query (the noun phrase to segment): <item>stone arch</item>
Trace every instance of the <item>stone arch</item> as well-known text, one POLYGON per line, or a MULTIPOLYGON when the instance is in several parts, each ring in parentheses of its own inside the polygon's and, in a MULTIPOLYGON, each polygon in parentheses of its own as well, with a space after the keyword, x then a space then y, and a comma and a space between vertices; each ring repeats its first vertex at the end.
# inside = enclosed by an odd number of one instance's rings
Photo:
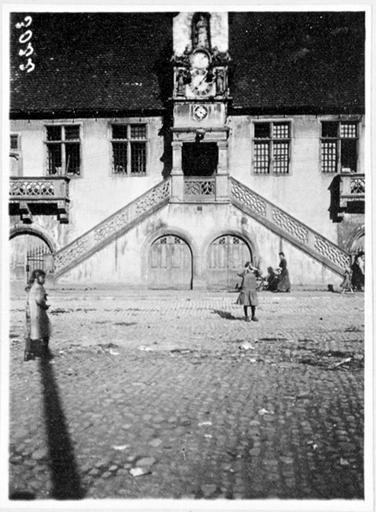
POLYGON ((257 264, 257 252, 255 246, 244 233, 230 229, 223 229, 207 237, 204 253, 206 283, 208 288, 217 288, 234 289, 238 279, 238 274, 246 260, 257 264))
POLYGON ((250 238, 248 234, 241 230, 229 228, 222 228, 211 232, 206 236, 203 245, 205 258, 206 257, 210 244, 216 239, 222 236, 229 235, 235 236, 243 240, 247 244, 253 257, 252 262, 257 265, 259 261, 260 257, 260 252, 257 244, 254 240, 250 238))
POLYGON ((192 289, 195 272, 197 249, 193 241, 189 235, 179 228, 168 227, 164 227, 155 231, 145 239, 142 249, 142 266, 143 274, 146 278, 146 283, 149 288, 161 289, 165 288, 192 289), (164 241, 165 247, 161 247, 164 241))
POLYGON ((29 234, 38 237, 46 243, 50 250, 53 255, 56 253, 57 249, 56 243, 54 241, 42 228, 37 228, 28 226, 15 226, 10 229, 9 240, 17 236, 25 234, 29 234))
POLYGON ((24 282, 29 278, 32 271, 38 267, 46 271, 47 275, 52 274, 54 270, 54 255, 56 251, 55 244, 48 235, 36 228, 27 226, 15 226, 10 231, 9 240, 10 238, 10 275, 11 281, 24 282))
POLYGON ((354 229, 350 235, 347 249, 350 254, 355 254, 353 253, 359 252, 360 249, 364 251, 364 245, 365 229, 364 225, 361 225, 354 229))

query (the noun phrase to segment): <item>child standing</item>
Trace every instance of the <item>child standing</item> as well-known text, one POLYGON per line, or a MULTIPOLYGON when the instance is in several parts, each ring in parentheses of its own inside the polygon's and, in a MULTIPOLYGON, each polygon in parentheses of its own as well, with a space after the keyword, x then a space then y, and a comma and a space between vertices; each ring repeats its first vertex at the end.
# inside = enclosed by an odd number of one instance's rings
POLYGON ((253 268, 250 262, 245 263, 245 269, 242 273, 238 274, 242 279, 239 296, 236 303, 240 305, 243 305, 245 317, 245 321, 250 321, 248 314, 248 307, 251 307, 252 316, 251 319, 253 321, 258 321, 255 315, 256 311, 256 306, 258 306, 257 287, 257 281, 256 276, 254 272, 257 272, 257 269, 253 268))
POLYGON ((346 266, 344 274, 342 283, 341 284, 342 291, 341 293, 349 292, 353 293, 352 278, 352 274, 350 266, 346 266))
POLYGON ((50 334, 50 325, 47 313, 49 306, 47 303, 47 295, 43 285, 45 282, 45 272, 42 270, 33 270, 26 289, 27 294, 26 307, 26 333, 24 359, 26 361, 33 359, 43 351, 47 352, 50 334))

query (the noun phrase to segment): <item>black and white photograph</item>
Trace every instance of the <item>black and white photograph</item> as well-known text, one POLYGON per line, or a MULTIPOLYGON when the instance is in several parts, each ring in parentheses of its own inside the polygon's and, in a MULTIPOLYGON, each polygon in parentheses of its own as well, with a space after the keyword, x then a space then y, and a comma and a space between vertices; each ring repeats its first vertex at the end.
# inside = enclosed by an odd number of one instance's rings
POLYGON ((3 8, 3 51, 2 282, 1 509, 46 510, 65 505, 68 510, 155 510, 192 512, 198 510, 323 510, 372 512, 374 505, 374 388, 372 242, 372 69, 373 6, 353 3, 279 4, 177 4, 173 7, 126 4, 13 4, 3 8))

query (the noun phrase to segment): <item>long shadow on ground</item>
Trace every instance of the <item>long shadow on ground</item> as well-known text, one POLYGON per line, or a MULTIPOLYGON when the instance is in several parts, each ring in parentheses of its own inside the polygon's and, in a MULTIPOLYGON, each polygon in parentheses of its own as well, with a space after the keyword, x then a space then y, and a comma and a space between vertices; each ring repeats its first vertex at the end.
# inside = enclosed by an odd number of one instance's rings
POLYGON ((52 484, 51 497, 57 499, 67 499, 74 500, 83 498, 85 493, 82 487, 74 455, 74 452, 68 431, 65 417, 54 372, 53 367, 50 363, 52 356, 47 348, 47 353, 42 356, 40 360, 40 370, 42 389, 44 404, 44 412, 46 428, 52 484))
POLYGON ((212 312, 220 316, 221 318, 229 320, 240 320, 240 318, 238 317, 233 316, 231 313, 225 311, 219 310, 213 310, 212 312))

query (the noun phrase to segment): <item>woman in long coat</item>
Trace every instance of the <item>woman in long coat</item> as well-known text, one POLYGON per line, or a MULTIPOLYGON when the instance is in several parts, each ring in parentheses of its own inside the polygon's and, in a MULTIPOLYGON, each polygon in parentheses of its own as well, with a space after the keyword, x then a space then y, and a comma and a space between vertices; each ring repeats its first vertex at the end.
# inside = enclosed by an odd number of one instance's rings
POLYGON ((277 287, 277 292, 290 292, 291 286, 290 280, 289 277, 289 273, 287 269, 287 262, 285 256, 283 252, 279 252, 280 260, 279 266, 281 270, 279 276, 277 287))
POLYGON ((256 306, 258 306, 257 287, 257 281, 256 277, 254 273, 257 269, 252 269, 250 262, 245 263, 245 269, 242 273, 238 274, 242 279, 240 289, 240 293, 237 300, 236 304, 243 305, 245 317, 245 321, 250 321, 248 314, 248 307, 251 307, 252 316, 251 319, 253 321, 258 321, 255 315, 256 311, 256 306))
POLYGON ((26 308, 26 334, 24 360, 26 361, 40 354, 42 350, 46 351, 48 347, 50 332, 50 324, 47 312, 49 305, 47 305, 47 295, 44 287, 45 277, 45 272, 42 270, 34 270, 31 275, 28 285, 26 289, 27 293, 26 308))

